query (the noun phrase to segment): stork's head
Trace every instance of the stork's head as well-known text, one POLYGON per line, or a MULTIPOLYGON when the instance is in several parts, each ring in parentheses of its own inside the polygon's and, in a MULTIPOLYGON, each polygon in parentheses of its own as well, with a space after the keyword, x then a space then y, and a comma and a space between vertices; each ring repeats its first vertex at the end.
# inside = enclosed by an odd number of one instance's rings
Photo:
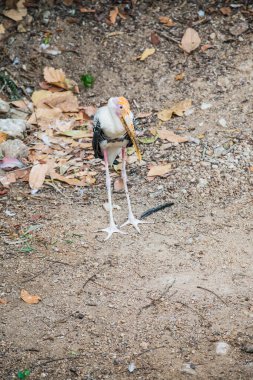
POLYGON ((129 103, 126 98, 122 97, 112 97, 114 98, 110 98, 108 102, 108 106, 112 112, 113 111, 119 118, 124 117, 130 114, 130 107, 129 103))
POLYGON ((109 99, 108 104, 109 109, 118 116, 127 133, 131 140, 136 151, 137 156, 140 161, 141 159, 141 154, 138 142, 135 136, 135 132, 133 122, 133 117, 131 112, 129 103, 126 98, 122 97, 115 97, 109 99))

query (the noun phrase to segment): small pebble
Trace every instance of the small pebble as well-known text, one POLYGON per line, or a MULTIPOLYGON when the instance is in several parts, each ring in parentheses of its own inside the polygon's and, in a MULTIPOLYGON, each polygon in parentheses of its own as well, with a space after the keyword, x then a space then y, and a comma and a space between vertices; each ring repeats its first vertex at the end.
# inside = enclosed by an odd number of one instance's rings
POLYGON ((223 128, 227 127, 227 123, 225 119, 226 118, 221 118, 218 120, 219 126, 220 124, 223 128))
POLYGON ((227 354, 230 347, 226 342, 218 342, 216 345, 216 354, 219 355, 225 355, 227 354))

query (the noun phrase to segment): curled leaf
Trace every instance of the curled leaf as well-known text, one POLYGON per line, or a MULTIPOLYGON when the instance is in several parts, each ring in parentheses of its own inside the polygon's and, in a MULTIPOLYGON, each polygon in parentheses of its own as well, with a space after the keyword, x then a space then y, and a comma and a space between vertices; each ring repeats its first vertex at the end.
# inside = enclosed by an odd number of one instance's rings
POLYGON ((161 16, 160 18, 159 16, 159 21, 163 24, 169 27, 175 26, 177 24, 170 18, 165 16, 161 16))
POLYGON ((158 113, 158 118, 162 121, 164 122, 170 120, 173 114, 174 114, 178 116, 183 116, 184 112, 190 108, 192 104, 192 103, 191 99, 186 99, 177 103, 172 107, 168 109, 165 109, 159 112, 158 113))
POLYGON ((41 298, 39 296, 35 295, 31 295, 24 289, 21 290, 21 294, 20 296, 23 301, 29 304, 37 304, 40 300, 41 302, 41 298))
POLYGON ((109 19, 111 24, 115 24, 117 17, 119 13, 118 7, 115 7, 114 9, 110 11, 109 15, 109 19))

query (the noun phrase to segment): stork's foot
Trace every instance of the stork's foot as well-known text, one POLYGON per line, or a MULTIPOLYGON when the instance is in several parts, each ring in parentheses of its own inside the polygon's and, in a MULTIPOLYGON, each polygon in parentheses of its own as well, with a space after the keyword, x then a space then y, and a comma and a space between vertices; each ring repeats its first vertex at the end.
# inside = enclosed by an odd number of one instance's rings
POLYGON ((104 229, 100 230, 100 232, 107 232, 108 234, 106 238, 104 239, 105 241, 109 239, 112 235, 114 233, 126 234, 126 232, 122 231, 114 224, 104 229))
POLYGON ((144 223, 146 224, 147 222, 140 220, 136 219, 133 214, 129 214, 128 219, 125 223, 120 226, 121 227, 123 227, 129 224, 132 224, 139 233, 140 233, 140 228, 139 230, 138 224, 144 223))

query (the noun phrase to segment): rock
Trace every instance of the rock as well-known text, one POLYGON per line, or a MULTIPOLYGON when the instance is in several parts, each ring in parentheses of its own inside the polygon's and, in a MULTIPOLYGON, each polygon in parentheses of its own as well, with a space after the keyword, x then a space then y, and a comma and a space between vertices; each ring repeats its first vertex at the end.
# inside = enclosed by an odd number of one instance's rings
POLYGON ((181 371, 182 373, 186 373, 192 375, 196 375, 195 366, 193 363, 184 363, 182 366, 181 371))
POLYGON ((8 113, 10 108, 9 104, 6 102, 0 99, 0 115, 1 113, 5 114, 3 113, 8 113))
POLYGON ((133 362, 131 362, 128 367, 128 370, 131 374, 136 368, 135 363, 133 362))
POLYGON ((51 11, 46 10, 48 11, 45 11, 43 12, 42 21, 43 24, 46 25, 49 23, 51 13, 49 12, 51 11))
POLYGON ((28 148, 22 141, 18 139, 13 139, 15 140, 8 140, 1 144, 0 145, 0 156, 7 157, 16 158, 20 158, 27 157, 28 153, 28 148))
POLYGON ((207 180, 203 178, 199 178, 199 181, 198 186, 201 187, 206 187, 208 185, 208 181, 207 180))
POLYGON ((214 149, 214 153, 215 157, 219 157, 225 155, 227 153, 226 148, 225 150, 223 146, 219 146, 214 149))
POLYGON ((200 110, 205 110, 211 108, 212 106, 212 104, 211 103, 207 103, 203 102, 200 107, 202 109, 200 110))
POLYGON ((220 118, 218 121, 218 122, 223 128, 227 127, 227 123, 225 119, 226 118, 220 118))
POLYGON ((216 354, 219 355, 225 355, 227 354, 230 347, 226 342, 218 342, 216 345, 216 354))
POLYGON ((23 138, 23 133, 26 129, 27 128, 27 124, 24 120, 20 119, 0 119, 0 131, 7 133, 9 136, 14 137, 18 137, 23 138))
POLYGON ((238 36, 247 31, 249 27, 249 25, 246 21, 242 21, 240 22, 235 25, 231 27, 230 28, 229 30, 232 35, 237 37, 238 36))
POLYGON ((243 351, 247 353, 251 353, 252 355, 253 351, 253 344, 246 344, 240 349, 243 351))

